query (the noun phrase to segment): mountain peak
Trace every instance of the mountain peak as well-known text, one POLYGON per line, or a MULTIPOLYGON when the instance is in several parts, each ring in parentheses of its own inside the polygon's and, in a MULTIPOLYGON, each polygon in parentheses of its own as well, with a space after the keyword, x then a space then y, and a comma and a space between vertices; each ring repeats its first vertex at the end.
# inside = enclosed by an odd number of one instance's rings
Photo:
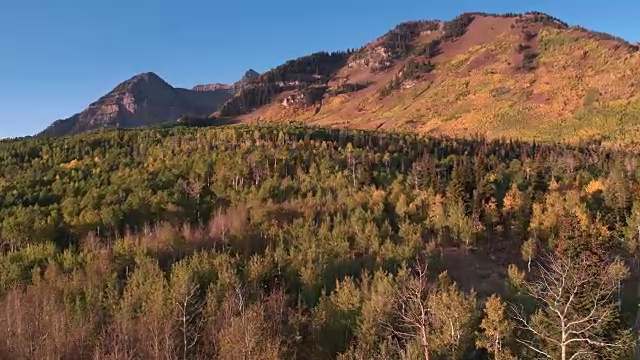
POLYGON ((156 124, 175 120, 182 116, 197 117, 205 117, 215 110, 225 101, 232 96, 231 91, 197 91, 175 88, 153 72, 146 72, 134 76, 118 85, 110 92, 91 104, 83 111, 67 119, 56 121, 39 135, 55 136, 79 133, 85 132, 105 127, 135 127, 156 124))
POLYGON ((121 83, 114 88, 111 93, 129 92, 138 90, 143 89, 154 89, 168 91, 173 90, 173 87, 158 75, 152 72, 146 72, 134 76, 127 80, 121 83))
POLYGON ((167 82, 154 72, 145 72, 134 76, 125 82, 138 82, 159 83, 163 83, 167 84, 167 82))

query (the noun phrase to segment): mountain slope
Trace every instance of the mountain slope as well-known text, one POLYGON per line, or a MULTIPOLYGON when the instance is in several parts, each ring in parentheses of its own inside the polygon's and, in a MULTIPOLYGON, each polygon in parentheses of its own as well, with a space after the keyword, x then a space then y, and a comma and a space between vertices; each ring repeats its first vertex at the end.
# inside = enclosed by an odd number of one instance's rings
POLYGON ((461 136, 480 133, 490 137, 508 136, 532 139, 573 141, 597 138, 619 142, 633 141, 640 133, 640 76, 634 69, 640 68, 640 54, 637 46, 611 36, 568 25, 548 15, 539 13, 496 15, 474 13, 464 14, 449 22, 427 21, 405 23, 357 51, 331 54, 319 53, 291 61, 262 75, 230 100, 214 115, 236 117, 243 121, 300 121, 320 125, 407 130, 461 136))
POLYGON ((214 111, 225 101, 231 97, 233 93, 230 88, 205 89, 198 91, 174 88, 154 73, 142 73, 118 85, 109 93, 90 105, 87 109, 67 119, 57 121, 42 132, 40 136, 56 136, 79 133, 105 127, 134 127, 146 125, 151 125, 174 120, 182 116, 204 117, 214 111))

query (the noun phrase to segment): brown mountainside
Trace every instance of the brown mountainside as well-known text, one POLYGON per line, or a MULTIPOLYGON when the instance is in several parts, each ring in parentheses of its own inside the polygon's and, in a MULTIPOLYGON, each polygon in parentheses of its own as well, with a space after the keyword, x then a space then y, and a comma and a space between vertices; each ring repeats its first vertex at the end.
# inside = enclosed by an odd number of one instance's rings
POLYGON ((385 35, 356 51, 330 54, 318 53, 288 62, 262 75, 224 104, 214 116, 231 117, 247 122, 284 121, 302 121, 310 124, 375 129, 394 129, 459 136, 482 134, 489 137, 509 136, 529 139, 578 141, 598 138, 606 141, 623 142, 633 141, 640 133, 640 76, 636 71, 640 66, 638 46, 606 34, 571 26, 546 14, 536 13, 499 15, 468 13, 447 22, 425 21, 403 23, 385 35))

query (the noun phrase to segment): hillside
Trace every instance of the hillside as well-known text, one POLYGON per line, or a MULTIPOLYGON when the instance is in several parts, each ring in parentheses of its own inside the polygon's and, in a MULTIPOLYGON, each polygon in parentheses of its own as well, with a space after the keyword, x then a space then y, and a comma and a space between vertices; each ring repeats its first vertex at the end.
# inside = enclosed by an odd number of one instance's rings
POLYGON ((608 35, 570 26, 550 16, 539 13, 496 15, 474 13, 462 15, 451 21, 422 21, 405 23, 355 52, 318 53, 288 62, 264 74, 223 106, 216 116, 238 117, 241 121, 254 122, 297 120, 316 125, 344 126, 367 129, 395 129, 456 136, 467 136, 479 133, 492 138, 504 136, 530 139, 578 141, 596 138, 611 142, 632 142, 640 135, 640 75, 634 70, 640 67, 640 53, 637 46, 608 35))
POLYGON ((175 120, 182 116, 199 117, 204 117, 214 111, 233 95, 233 86, 208 87, 192 90, 174 88, 154 73, 145 73, 136 76, 118 85, 110 92, 93 103, 85 110, 67 119, 57 120, 39 135, 44 136, 56 136, 80 133, 107 127, 121 127, 126 128, 157 124, 175 120))

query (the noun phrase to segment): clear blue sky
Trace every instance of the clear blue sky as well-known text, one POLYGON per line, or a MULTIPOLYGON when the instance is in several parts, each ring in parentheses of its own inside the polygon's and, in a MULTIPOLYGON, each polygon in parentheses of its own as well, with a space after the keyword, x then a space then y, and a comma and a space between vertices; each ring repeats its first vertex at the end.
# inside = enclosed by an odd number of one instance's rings
POLYGON ((236 81, 249 67, 261 72, 276 66, 286 60, 320 50, 339 50, 358 47, 381 35, 401 21, 423 19, 448 20, 465 11, 508 12, 544 11, 569 23, 620 36, 632 41, 640 41, 637 18, 640 11, 640 0, 599 1, 591 0, 528 0, 451 1, 403 0, 326 0, 320 1, 266 0, 111 0, 107 1, 79 0, 0 0, 0 138, 35 134, 56 119, 73 115, 121 82, 138 73, 154 71, 174 86, 189 87, 201 83, 236 81))

